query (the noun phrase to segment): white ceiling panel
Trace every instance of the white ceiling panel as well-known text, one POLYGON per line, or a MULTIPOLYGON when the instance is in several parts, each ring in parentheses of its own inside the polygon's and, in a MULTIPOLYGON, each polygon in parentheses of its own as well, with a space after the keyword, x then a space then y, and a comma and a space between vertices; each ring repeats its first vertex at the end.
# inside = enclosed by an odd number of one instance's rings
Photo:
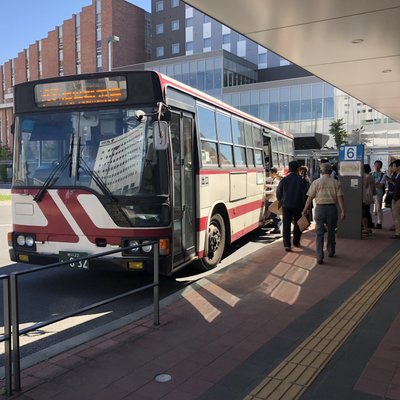
POLYGON ((400 70, 400 0, 218 0, 188 0, 187 3, 278 54, 387 115, 400 122, 400 104, 399 100, 400 70), (362 39, 359 43, 352 43, 358 39, 362 39))

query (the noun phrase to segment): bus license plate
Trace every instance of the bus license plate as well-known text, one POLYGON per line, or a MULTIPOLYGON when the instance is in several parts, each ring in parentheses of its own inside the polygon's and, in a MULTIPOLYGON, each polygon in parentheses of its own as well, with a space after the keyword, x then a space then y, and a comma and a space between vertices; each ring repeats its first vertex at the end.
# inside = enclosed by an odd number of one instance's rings
MULTIPOLYGON (((71 261, 75 259, 87 257, 89 255, 86 253, 74 252, 70 252, 60 251, 59 254, 59 260, 60 262, 71 261)), ((86 269, 87 271, 89 268, 89 261, 87 260, 80 260, 82 261, 70 262, 68 265, 72 268, 86 269)))

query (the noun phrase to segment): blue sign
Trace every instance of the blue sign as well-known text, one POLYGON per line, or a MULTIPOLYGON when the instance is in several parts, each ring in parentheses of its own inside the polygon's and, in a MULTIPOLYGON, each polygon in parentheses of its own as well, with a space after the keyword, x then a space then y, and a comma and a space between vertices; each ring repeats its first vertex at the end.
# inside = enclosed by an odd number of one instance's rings
POLYGON ((339 161, 363 161, 364 159, 364 147, 361 143, 357 145, 343 145, 339 147, 339 161))

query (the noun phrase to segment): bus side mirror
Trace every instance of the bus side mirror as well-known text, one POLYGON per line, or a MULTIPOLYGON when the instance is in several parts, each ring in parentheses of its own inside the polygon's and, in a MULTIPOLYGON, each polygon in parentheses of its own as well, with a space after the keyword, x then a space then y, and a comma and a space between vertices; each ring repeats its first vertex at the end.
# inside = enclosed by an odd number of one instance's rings
POLYGON ((168 129, 168 123, 164 121, 155 121, 153 124, 153 131, 154 149, 157 150, 166 150, 168 146, 168 136, 169 138, 168 129))

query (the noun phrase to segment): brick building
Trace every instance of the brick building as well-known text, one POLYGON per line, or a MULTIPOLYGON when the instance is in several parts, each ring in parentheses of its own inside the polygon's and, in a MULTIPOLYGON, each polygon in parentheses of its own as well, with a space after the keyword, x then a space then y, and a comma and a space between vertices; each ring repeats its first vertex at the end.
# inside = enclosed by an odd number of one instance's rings
POLYGON ((17 57, 10 60, 0 66, 0 145, 12 146, 11 126, 13 121, 13 85, 19 83, 44 78, 82 73, 88 73, 108 70, 108 51, 111 47, 111 62, 113 67, 138 63, 149 60, 151 50, 150 35, 151 23, 150 14, 144 10, 124 0, 92 0, 92 3, 48 33, 47 37, 36 41, 27 48, 18 53, 17 57), (116 35, 120 40, 109 45, 109 41, 116 35))

